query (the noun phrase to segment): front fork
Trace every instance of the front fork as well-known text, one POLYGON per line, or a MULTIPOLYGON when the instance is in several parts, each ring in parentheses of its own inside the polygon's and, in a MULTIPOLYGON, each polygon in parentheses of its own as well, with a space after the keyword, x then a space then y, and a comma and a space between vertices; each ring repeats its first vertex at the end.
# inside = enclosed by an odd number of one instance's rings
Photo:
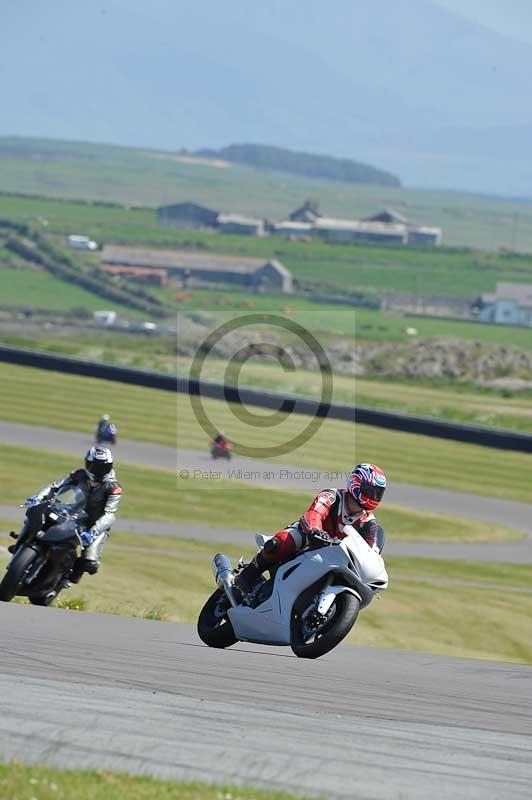
POLYGON ((38 555, 36 561, 32 563, 29 573, 25 577, 23 582, 26 586, 36 579, 44 567, 48 560, 48 553, 41 551, 37 551, 38 555))

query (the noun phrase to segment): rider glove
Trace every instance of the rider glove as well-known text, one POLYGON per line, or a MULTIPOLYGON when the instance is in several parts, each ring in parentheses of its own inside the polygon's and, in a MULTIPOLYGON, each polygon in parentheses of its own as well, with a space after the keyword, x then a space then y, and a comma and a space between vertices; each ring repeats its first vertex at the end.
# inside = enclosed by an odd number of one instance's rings
POLYGON ((82 545, 84 548, 88 547, 93 542, 97 535, 95 531, 91 529, 82 533, 80 537, 82 545))

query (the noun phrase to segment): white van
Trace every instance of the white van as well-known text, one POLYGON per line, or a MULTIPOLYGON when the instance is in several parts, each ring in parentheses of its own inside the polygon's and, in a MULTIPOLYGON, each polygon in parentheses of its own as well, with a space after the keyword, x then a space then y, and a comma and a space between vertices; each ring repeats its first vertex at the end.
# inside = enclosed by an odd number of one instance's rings
POLYGON ((69 235, 67 238, 66 243, 71 247, 75 249, 84 250, 94 251, 98 249, 98 245, 95 241, 91 240, 86 236, 80 235, 69 235))

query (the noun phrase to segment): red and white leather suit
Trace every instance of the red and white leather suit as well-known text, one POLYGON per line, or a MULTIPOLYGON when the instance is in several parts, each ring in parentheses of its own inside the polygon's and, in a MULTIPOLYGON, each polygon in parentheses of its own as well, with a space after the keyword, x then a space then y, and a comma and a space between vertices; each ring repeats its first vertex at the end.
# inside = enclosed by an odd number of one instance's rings
POLYGON ((361 509, 353 514, 347 511, 346 500, 349 493, 346 489, 324 489, 316 496, 309 508, 297 523, 278 533, 268 541, 256 558, 257 565, 262 569, 290 559, 305 545, 305 534, 316 528, 325 531, 333 538, 343 539, 347 534, 343 532, 346 526, 353 526, 371 547, 382 549, 378 540, 380 528, 373 513, 361 509))

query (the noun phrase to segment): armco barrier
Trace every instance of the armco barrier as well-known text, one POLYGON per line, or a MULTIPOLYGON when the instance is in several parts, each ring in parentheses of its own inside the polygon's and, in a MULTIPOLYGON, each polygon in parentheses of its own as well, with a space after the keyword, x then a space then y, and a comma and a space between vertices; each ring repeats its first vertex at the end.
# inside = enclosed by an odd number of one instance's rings
POLYGON ((184 377, 176 377, 148 371, 98 363, 0 344, 0 361, 70 374, 81 375, 124 383, 222 400, 306 415, 325 417, 438 438, 448 439, 506 450, 532 453, 532 436, 505 430, 458 424, 435 419, 418 417, 343 404, 322 404, 312 399, 243 387, 226 386, 217 383, 192 381, 184 377))

